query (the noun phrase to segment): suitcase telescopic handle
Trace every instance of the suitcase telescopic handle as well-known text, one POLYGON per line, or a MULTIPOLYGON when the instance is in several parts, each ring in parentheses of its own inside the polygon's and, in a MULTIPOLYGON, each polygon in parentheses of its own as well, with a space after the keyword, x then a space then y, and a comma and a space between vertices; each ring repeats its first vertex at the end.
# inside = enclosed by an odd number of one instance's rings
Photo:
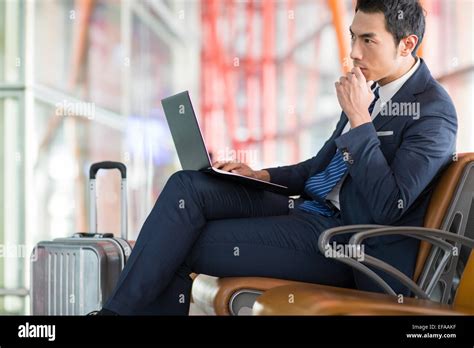
POLYGON ((97 233, 97 213, 96 204, 97 206, 96 197, 96 184, 95 186, 97 172, 101 169, 116 169, 120 171, 121 175, 121 237, 126 240, 127 238, 127 226, 128 222, 127 217, 127 199, 126 176, 126 167, 124 163, 109 161, 105 161, 92 164, 90 170, 89 186, 90 204, 90 222, 89 233, 97 233))
POLYGON ((127 175, 127 170, 125 164, 124 164, 120 162, 108 161, 104 161, 102 162, 98 162, 91 165, 90 169, 89 178, 91 179, 95 179, 96 177, 97 172, 101 169, 117 169, 120 171, 122 179, 126 179, 127 175))

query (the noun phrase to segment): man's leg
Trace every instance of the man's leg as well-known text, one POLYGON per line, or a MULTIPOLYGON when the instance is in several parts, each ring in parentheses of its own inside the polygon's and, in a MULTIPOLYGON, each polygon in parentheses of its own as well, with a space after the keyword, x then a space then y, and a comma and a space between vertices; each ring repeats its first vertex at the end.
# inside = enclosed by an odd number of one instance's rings
POLYGON ((207 222, 211 220, 234 218, 244 218, 288 214, 288 197, 264 191, 252 189, 196 171, 179 171, 171 176, 164 188, 143 226, 131 255, 120 277, 116 288, 104 307, 122 314, 130 313, 136 308, 144 307, 150 303, 168 286, 177 270, 183 263, 207 222))
POLYGON ((285 279, 345 287, 354 287, 353 273, 351 268, 339 262, 327 258, 319 252, 317 245, 318 238, 321 232, 331 227, 340 226, 341 222, 339 218, 329 218, 296 211, 286 216, 218 220, 208 222, 185 261, 181 266, 166 289, 158 295, 154 302, 142 308, 138 308, 131 314, 160 315, 188 315, 192 282, 188 275, 191 271, 220 277, 256 276, 285 279))

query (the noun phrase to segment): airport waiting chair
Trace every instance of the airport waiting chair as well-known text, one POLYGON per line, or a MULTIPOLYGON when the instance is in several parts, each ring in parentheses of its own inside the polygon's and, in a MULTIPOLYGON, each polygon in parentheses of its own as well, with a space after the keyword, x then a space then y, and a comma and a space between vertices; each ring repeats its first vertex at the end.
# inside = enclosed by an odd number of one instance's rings
MULTIPOLYGON (((430 300, 415 298, 405 298, 400 303, 399 298, 384 294, 312 284, 306 284, 286 285, 270 289, 257 298, 253 308, 253 315, 474 315, 474 300, 471 296, 474 292, 474 253, 471 253, 459 283, 456 289, 453 304, 445 304, 430 300), (296 300, 289 302, 289 294, 296 300)), ((474 244, 474 240, 470 238, 470 244, 474 244)))
POLYGON ((406 314, 441 313, 448 314, 471 313, 474 301, 468 297, 474 292, 474 257, 469 254, 474 244, 472 235, 465 236, 466 231, 474 232, 474 153, 466 153, 461 155, 443 173, 436 185, 424 221, 424 227, 413 228, 404 226, 396 227, 365 225, 345 226, 325 231, 319 241, 320 250, 328 245, 331 237, 340 233, 358 232, 353 235, 350 243, 362 243, 365 238, 377 235, 400 233, 421 239, 413 280, 388 265, 367 255, 363 264, 351 258, 336 258, 371 276, 390 295, 286 280, 257 277, 241 277, 219 278, 201 274, 197 275, 193 280, 192 297, 194 304, 207 314, 228 315, 251 314, 253 309, 253 314, 338 314, 342 311, 357 314, 406 314), (404 298, 402 307, 386 283, 366 266, 382 269, 399 279, 411 289, 416 298, 404 298), (293 294, 298 301, 289 303, 287 294, 293 294), (453 247, 457 247, 457 253, 453 247))

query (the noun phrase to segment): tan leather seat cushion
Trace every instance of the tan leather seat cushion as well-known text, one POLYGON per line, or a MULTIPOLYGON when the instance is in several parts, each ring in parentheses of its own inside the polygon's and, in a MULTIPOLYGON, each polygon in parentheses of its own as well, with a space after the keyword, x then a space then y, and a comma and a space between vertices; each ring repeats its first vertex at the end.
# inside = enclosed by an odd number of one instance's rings
POLYGON ((410 298, 403 298, 403 304, 398 302, 399 298, 383 294, 314 284, 283 285, 269 290, 258 298, 253 308, 253 314, 258 315, 373 315, 457 315, 468 314, 468 312, 455 312, 447 305, 442 305, 435 302, 410 298))

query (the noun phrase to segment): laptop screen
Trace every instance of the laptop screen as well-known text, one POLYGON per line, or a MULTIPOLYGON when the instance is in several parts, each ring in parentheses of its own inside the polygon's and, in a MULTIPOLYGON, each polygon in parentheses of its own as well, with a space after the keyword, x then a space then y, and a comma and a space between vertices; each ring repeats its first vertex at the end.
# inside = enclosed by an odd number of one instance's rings
POLYGON ((197 119, 193 109, 188 91, 185 91, 166 98, 161 101, 165 114, 172 136, 182 168, 186 170, 200 170, 208 168, 212 165, 197 119))

